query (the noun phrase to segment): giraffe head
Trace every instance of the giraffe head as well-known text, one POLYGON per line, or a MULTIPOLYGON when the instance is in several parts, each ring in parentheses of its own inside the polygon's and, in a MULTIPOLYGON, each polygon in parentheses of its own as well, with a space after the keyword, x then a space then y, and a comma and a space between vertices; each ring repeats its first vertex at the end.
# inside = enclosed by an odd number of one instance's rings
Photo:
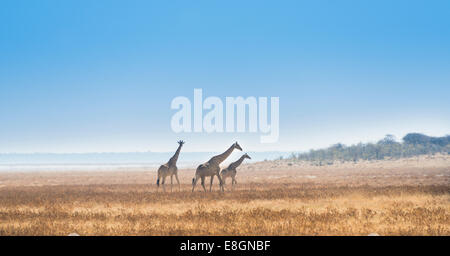
POLYGON ((251 158, 246 152, 244 155, 244 158, 251 159, 251 158))
POLYGON ((238 142, 235 142, 233 146, 234 146, 234 148, 239 150, 242 151, 242 149, 240 145, 239 146, 238 142))
POLYGON ((184 144, 185 144, 185 142, 181 140, 177 142, 179 143, 178 144, 181 146, 184 144))

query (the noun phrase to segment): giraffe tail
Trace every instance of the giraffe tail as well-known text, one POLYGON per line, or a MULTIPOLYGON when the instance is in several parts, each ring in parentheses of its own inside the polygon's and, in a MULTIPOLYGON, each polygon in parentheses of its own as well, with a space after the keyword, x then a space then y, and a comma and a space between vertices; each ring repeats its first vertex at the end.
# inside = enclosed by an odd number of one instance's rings
POLYGON ((192 180, 192 184, 193 186, 195 182, 195 178, 193 178, 192 180))
POLYGON ((162 172, 163 165, 161 165, 158 170, 157 173, 157 180, 156 184, 158 188, 160 185, 161 172, 162 172))

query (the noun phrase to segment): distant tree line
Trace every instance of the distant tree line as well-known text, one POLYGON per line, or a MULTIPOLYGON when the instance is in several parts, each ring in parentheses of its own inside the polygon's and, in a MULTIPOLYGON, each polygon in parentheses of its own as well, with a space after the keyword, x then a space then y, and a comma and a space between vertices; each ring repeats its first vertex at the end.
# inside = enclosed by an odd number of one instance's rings
POLYGON ((329 163, 336 160, 341 161, 375 160, 398 158, 415 156, 419 155, 441 153, 446 154, 450 154, 450 135, 443 137, 432 137, 417 133, 410 133, 402 138, 402 142, 397 142, 393 135, 387 135, 382 139, 376 143, 360 143, 355 145, 347 146, 340 143, 331 146, 325 149, 311 150, 306 153, 292 154, 290 158, 296 160, 317 161, 321 163, 324 161, 329 163))

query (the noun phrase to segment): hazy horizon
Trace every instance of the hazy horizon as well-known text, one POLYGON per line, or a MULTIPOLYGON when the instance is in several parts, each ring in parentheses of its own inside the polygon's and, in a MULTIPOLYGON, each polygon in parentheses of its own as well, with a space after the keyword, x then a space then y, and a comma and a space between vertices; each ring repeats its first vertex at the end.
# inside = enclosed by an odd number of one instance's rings
MULTIPOLYGON (((58 154, 45 153, 23 154, 0 154, 0 171, 44 170, 89 169, 114 169, 128 167, 142 167, 154 169, 167 162, 174 152, 161 153, 151 152, 139 152, 105 153, 68 153, 58 154)), ((194 168, 200 164, 205 162, 210 158, 219 152, 184 152, 178 157, 177 166, 181 168, 194 168)), ((267 160, 274 160, 280 157, 288 157, 293 152, 247 152, 253 159, 246 159, 246 163, 252 163, 267 160)), ((230 156, 222 165, 226 165, 238 159, 244 153, 235 151, 230 156)))

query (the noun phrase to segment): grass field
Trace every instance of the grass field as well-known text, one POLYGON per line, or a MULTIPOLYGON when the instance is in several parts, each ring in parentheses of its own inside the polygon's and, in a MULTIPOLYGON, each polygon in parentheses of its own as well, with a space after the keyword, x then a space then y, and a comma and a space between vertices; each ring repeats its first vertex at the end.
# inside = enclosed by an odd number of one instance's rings
POLYGON ((349 163, 336 163, 322 167, 303 162, 271 161, 242 165, 238 172, 238 184, 234 191, 230 190, 229 180, 224 193, 218 192, 218 182, 216 178, 212 193, 203 193, 197 185, 197 191, 192 194, 190 182, 195 170, 180 170, 181 192, 174 184, 174 193, 156 191, 156 175, 154 171, 141 169, 105 171, 0 172, 0 235, 66 235, 73 232, 83 235, 366 235, 373 232, 383 235, 450 235, 450 156, 437 155, 395 160, 349 163))

